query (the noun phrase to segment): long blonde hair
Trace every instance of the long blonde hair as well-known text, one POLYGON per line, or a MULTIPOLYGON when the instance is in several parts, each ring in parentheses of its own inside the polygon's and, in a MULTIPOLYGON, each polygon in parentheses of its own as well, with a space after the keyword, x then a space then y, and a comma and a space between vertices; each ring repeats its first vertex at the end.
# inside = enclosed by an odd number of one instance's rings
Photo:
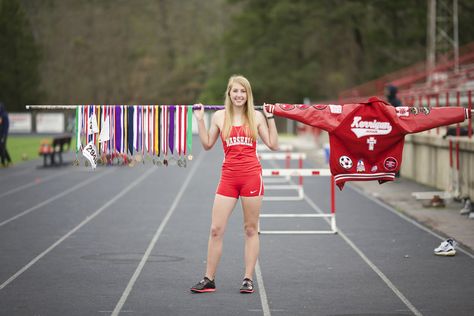
POLYGON ((225 140, 229 137, 233 123, 233 118, 234 114, 232 102, 230 98, 230 92, 234 83, 240 84, 245 88, 247 95, 247 101, 244 107, 244 125, 246 126, 247 132, 252 139, 255 140, 257 139, 257 129, 255 117, 255 111, 252 91, 250 83, 246 78, 240 75, 232 75, 229 79, 226 91, 225 98, 225 117, 223 129, 222 134, 225 140))

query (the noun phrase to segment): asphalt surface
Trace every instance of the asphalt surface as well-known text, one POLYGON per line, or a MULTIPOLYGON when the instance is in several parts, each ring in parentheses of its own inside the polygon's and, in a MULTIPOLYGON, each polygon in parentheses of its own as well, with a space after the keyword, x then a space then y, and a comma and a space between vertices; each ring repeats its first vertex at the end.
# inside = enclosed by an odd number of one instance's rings
MULTIPOLYGON (((220 145, 206 153, 196 144, 193 153, 195 157, 186 168, 172 167, 155 167, 151 162, 135 167, 100 167, 94 171, 85 167, 41 168, 42 160, 37 160, 0 170, 0 315, 321 315, 472 315, 474 311, 474 260, 471 252, 460 252, 452 258, 433 256, 433 248, 439 245, 441 239, 353 185, 336 193, 336 212, 338 234, 316 235, 261 235, 261 253, 255 276, 257 291, 250 295, 240 295, 239 290, 244 271, 242 214, 240 206, 236 208, 226 231, 223 254, 216 278, 217 289, 216 293, 192 294, 189 290, 204 274, 211 209, 223 156, 220 145)), ((325 212, 329 211, 329 178, 308 176, 305 180, 305 200, 284 202, 264 201, 262 213, 294 213, 325 212)), ((329 229, 324 219, 261 219, 261 226, 266 229, 329 229)), ((264 168, 283 166, 283 162, 262 161, 264 168)), ((309 160, 304 167, 316 167, 309 160)), ((72 154, 64 159, 72 162, 72 154)))

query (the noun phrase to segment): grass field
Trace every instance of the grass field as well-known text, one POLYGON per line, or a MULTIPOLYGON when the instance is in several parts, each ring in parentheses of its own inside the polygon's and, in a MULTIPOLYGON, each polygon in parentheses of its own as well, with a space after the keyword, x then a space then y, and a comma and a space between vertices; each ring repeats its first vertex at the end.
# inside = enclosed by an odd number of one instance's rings
MULTIPOLYGON (((27 160, 36 159, 40 158, 38 154, 41 140, 46 139, 52 139, 52 136, 41 135, 37 136, 24 136, 10 135, 7 140, 7 149, 11 157, 13 164, 17 164, 27 160)), ((74 137, 71 144, 71 148, 75 148, 75 142, 74 137)))

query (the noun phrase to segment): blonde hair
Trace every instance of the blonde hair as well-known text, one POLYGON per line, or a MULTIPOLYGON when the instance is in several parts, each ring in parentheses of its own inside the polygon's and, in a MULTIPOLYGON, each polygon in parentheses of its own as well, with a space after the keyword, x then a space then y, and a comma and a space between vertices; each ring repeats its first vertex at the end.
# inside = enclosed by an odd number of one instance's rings
POLYGON ((234 112, 232 102, 230 98, 230 92, 234 83, 237 83, 241 85, 245 88, 247 95, 247 101, 244 107, 244 125, 246 126, 246 130, 249 135, 253 140, 257 140, 257 129, 255 115, 255 111, 252 91, 250 83, 246 78, 240 75, 232 75, 229 79, 226 91, 225 98, 225 117, 223 129, 222 134, 224 139, 228 138, 230 134, 233 122, 233 118, 234 112))

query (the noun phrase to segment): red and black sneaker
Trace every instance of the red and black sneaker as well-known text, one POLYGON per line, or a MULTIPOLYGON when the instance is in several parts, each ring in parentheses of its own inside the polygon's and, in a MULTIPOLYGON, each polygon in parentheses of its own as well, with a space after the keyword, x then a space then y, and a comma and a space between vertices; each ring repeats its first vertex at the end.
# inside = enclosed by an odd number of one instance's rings
POLYGON ((244 278, 242 285, 240 289, 240 293, 253 293, 254 291, 253 281, 252 280, 248 278, 244 278))
POLYGON ((215 284, 215 280, 210 280, 209 278, 205 277, 202 280, 190 289, 192 292, 196 293, 215 292, 216 290, 215 284))

